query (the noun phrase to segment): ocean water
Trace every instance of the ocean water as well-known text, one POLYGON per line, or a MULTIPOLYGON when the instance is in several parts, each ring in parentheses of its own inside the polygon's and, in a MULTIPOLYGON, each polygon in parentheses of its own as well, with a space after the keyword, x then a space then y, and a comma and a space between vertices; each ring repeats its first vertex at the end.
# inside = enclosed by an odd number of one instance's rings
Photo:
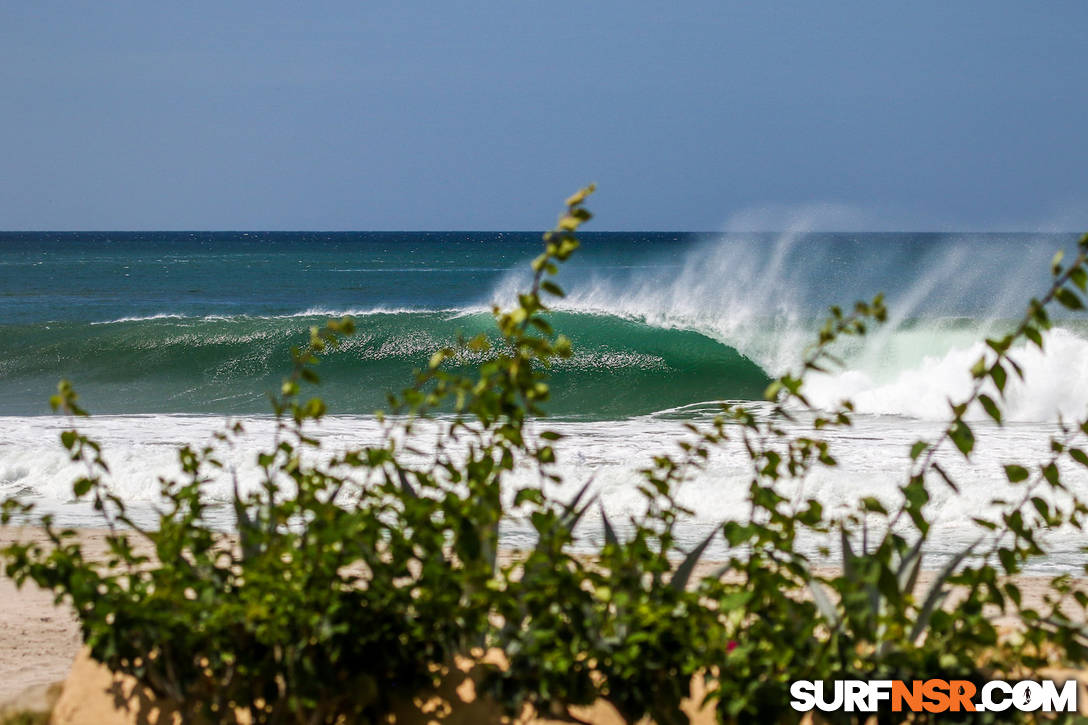
MULTIPOLYGON (((158 477, 176 471, 176 444, 207 441, 226 419, 243 421, 248 431, 234 454, 245 486, 256 481, 255 452, 269 441, 268 393, 290 367, 288 349, 328 316, 354 315, 359 331, 319 367, 332 416, 319 427, 328 451, 366 443, 378 434, 372 412, 439 348, 459 335, 491 330, 490 305, 509 301, 528 276, 528 261, 539 252, 539 233, 0 233, 0 496, 17 493, 71 524, 94 524, 89 506, 71 501, 72 469, 56 439, 65 421, 48 414, 47 400, 61 376, 72 380, 95 417, 81 425, 104 442, 114 487, 148 521, 153 519, 158 477)), ((939 428, 951 398, 968 390, 968 368, 983 351, 982 338, 1009 328, 1031 295, 1045 289, 1051 255, 1076 243, 1073 235, 586 233, 580 250, 560 273, 568 295, 554 311, 554 325, 573 339, 575 355, 554 369, 550 426, 568 435, 559 445, 559 466, 575 483, 592 474, 601 502, 617 522, 640 509, 634 478, 655 451, 674 445, 686 423, 711 417, 715 401, 758 401, 769 379, 795 366, 829 305, 887 293, 891 320, 840 350, 844 367, 810 380, 810 397, 823 406, 850 396, 859 410, 854 429, 831 434, 839 469, 815 472, 804 491, 844 511, 863 493, 891 498, 903 475, 910 442, 939 428)), ((970 518, 1003 484, 1002 463, 1044 458, 1058 419, 1088 414, 1088 326, 1080 317, 1058 316, 1044 355, 1033 349, 1016 351, 1028 379, 1009 383, 1008 425, 1001 429, 978 418, 979 448, 968 464, 949 454, 944 462, 964 479, 960 496, 935 488, 936 553, 949 552, 974 537, 970 518)), ((692 543, 717 523, 740 512, 747 475, 743 452, 727 445, 682 491, 696 513, 681 535, 692 543)), ((1054 535, 1054 554, 1042 567, 1072 568, 1083 563, 1076 537, 1054 535)), ((512 546, 528 541, 527 530, 514 520, 503 532, 512 546)), ((600 538, 600 521, 589 517, 582 529, 585 542, 600 538)), ((1088 478, 1071 468, 1069 481, 1088 496, 1088 478)), ((211 495, 225 501, 230 487, 224 481, 208 487, 211 495)))

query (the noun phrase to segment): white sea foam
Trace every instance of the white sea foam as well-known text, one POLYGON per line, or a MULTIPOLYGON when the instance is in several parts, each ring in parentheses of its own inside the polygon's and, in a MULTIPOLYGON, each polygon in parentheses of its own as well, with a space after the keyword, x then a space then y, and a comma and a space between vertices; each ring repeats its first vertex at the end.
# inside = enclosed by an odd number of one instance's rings
POLYGON ((171 313, 157 313, 152 315, 140 316, 127 316, 115 319, 102 321, 91 322, 90 325, 101 325, 148 321, 166 319, 187 319, 186 315, 171 313))
MULTIPOLYGON (((969 393, 973 382, 968 369, 988 351, 985 343, 978 342, 968 346, 954 348, 943 354, 925 356, 917 365, 883 375, 857 369, 829 375, 812 375, 806 390, 813 403, 829 407, 844 399, 852 399, 858 411, 873 414, 903 415, 923 419, 941 419, 949 416, 949 400, 958 401, 969 393)), ((1025 374, 1023 380, 1009 367, 1004 401, 1006 417, 1013 421, 1040 421, 1082 418, 1088 411, 1088 341, 1065 329, 1057 328, 1045 333, 1043 352, 1030 343, 1012 350, 1011 357, 1025 374)), ((969 411, 969 417, 980 419, 986 416, 980 405, 969 411)), ((984 390, 997 399, 998 393, 989 382, 984 390)))
MULTIPOLYGON (((955 238, 943 239, 906 268, 902 258, 883 262, 878 243, 865 264, 885 265, 877 274, 834 258, 828 245, 803 245, 804 235, 821 221, 798 215, 792 229, 778 236, 712 236, 686 252, 679 267, 664 267, 624 277, 596 276, 567 285, 568 296, 555 305, 558 309, 598 315, 614 315, 662 328, 694 330, 737 350, 773 376, 796 369, 826 310, 805 297, 815 285, 838 290, 837 280, 813 274, 825 269, 829 275, 862 272, 898 286, 885 325, 873 326, 863 341, 848 339, 834 351, 845 363, 845 369, 829 376, 811 376, 809 391, 817 404, 830 405, 849 397, 865 412, 937 420, 948 417, 948 399, 965 395, 970 386, 969 369, 982 353, 985 336, 1005 331, 1039 284, 1037 270, 1025 270, 1025 259, 1047 259, 1053 250, 1033 246, 984 248, 955 238), (971 308, 969 317, 955 310, 971 308)), ((1047 333, 1045 354, 1030 346, 1013 355, 1026 373, 1026 382, 1012 379, 1006 392, 1011 421, 1053 421, 1059 417, 1083 417, 1088 411, 1088 340, 1067 325, 1047 333)), ((490 295, 495 304, 508 303, 526 283, 523 271, 510 273, 490 295)))
POLYGON ((126 316, 115 319, 91 322, 90 325, 103 325, 163 320, 217 321, 272 320, 317 317, 361 317, 385 315, 414 314, 448 314, 457 316, 487 311, 489 308, 482 306, 466 308, 429 308, 376 306, 367 308, 346 308, 312 307, 299 311, 289 313, 270 315, 257 315, 243 314, 227 315, 223 314, 189 315, 179 313, 163 312, 141 316, 126 316))
MULTIPOLYGON (((592 490, 618 529, 644 508, 636 486, 640 469, 648 465, 656 451, 675 450, 675 442, 686 434, 681 422, 654 416, 624 421, 582 422, 552 422, 547 426, 567 436, 557 443, 560 470, 567 482, 558 495, 569 496, 592 475, 592 490)), ((1002 428, 978 423, 976 451, 970 464, 950 450, 941 455, 941 463, 962 484, 959 496, 935 480, 928 511, 934 522, 932 553, 944 556, 962 548, 979 534, 971 519, 985 512, 984 503, 996 495, 1016 493, 1004 480, 1000 465, 1048 458, 1047 438, 1054 426, 1020 423, 1002 428)), ((103 416, 80 422, 80 428, 102 442, 111 471, 111 488, 131 505, 137 519, 152 524, 158 496, 158 476, 179 476, 177 445, 209 443, 213 432, 222 428, 225 420, 212 416, 129 416, 103 416)), ((840 466, 816 471, 804 482, 803 495, 817 497, 833 515, 850 509, 861 495, 874 495, 892 504, 908 462, 907 449, 916 438, 933 434, 938 427, 931 422, 858 415, 855 430, 827 433, 840 466)), ((89 504, 72 502, 71 482, 83 471, 71 463, 56 438, 67 422, 53 417, 0 418, 0 497, 16 493, 53 513, 63 525, 93 525, 98 521, 89 504)), ((682 545, 689 547, 722 521, 743 516, 750 469, 740 444, 729 444, 711 454, 706 470, 693 476, 680 490, 680 500, 695 512, 677 531, 682 545)), ((261 479, 255 453, 270 446, 273 424, 269 417, 241 419, 247 429, 233 450, 223 450, 224 461, 236 467, 243 491, 256 487, 261 479)), ((331 417, 318 428, 324 455, 377 441, 381 430, 373 417, 331 417)), ((1054 553, 1040 568, 1073 569, 1082 561, 1077 537, 1053 536, 1054 553)), ((230 475, 219 475, 206 488, 209 498, 223 503, 215 515, 223 527, 230 527, 233 518, 227 505, 232 489, 230 475)), ((532 540, 531 527, 513 517, 504 527, 504 542, 511 546, 527 546, 532 540)), ((593 506, 579 532, 584 544, 601 541, 601 518, 593 506)), ((1067 482, 1080 496, 1088 496, 1088 475, 1077 465, 1064 470, 1067 482)), ((536 470, 527 465, 514 473, 512 485, 540 485, 536 470)), ((424 432, 417 441, 425 457, 430 436, 424 432)), ((812 553, 819 542, 812 538, 803 545, 812 553)), ((710 555, 721 554, 720 541, 710 555)))

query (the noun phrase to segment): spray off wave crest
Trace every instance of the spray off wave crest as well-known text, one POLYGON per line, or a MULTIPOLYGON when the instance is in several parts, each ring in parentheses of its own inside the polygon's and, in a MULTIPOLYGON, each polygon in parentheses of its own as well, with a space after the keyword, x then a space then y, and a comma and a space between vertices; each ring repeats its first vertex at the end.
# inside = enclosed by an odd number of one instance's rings
MULTIPOLYGON (((796 369, 831 304, 846 305, 884 291, 889 297, 889 319, 860 340, 846 340, 839 350, 844 369, 809 376, 808 395, 817 406, 830 407, 847 398, 854 401, 859 412, 940 421, 948 416, 948 400, 966 395, 972 382, 968 370, 983 353, 985 337, 1009 332, 1032 294, 1047 285, 1046 263, 1054 251, 1054 239, 997 238, 980 251, 976 239, 923 234, 912 244, 879 235, 829 235, 821 241, 804 222, 784 234, 726 234, 710 237, 686 252, 679 266, 673 258, 656 269, 634 270, 624 275, 587 274, 566 285, 568 295, 554 307, 565 312, 615 317, 661 329, 694 331, 738 352, 772 376, 796 369)), ((1013 351, 1026 377, 1011 380, 1006 392, 1009 420, 1042 422, 1082 415, 1088 408, 1088 328, 1080 321, 1065 319, 1044 335, 1045 353, 1030 345, 1013 351)), ((504 304, 526 283, 526 275, 513 271, 493 290, 492 303, 504 304)), ((981 408, 971 415, 984 418, 981 408)))

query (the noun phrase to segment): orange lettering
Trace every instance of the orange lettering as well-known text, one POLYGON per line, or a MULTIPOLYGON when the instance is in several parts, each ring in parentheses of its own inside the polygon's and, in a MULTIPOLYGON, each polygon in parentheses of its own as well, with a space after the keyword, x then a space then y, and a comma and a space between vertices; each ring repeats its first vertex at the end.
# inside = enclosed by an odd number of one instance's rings
POLYGON ((922 681, 918 680, 913 680, 911 689, 908 689, 905 682, 896 680, 892 684, 892 711, 897 712, 901 712, 905 701, 910 711, 915 712, 923 711, 923 702, 922 681))
POLYGON ((949 682, 939 679, 932 679, 924 682, 923 687, 923 692, 925 696, 930 701, 925 703, 924 708, 927 712, 938 713, 946 711, 949 707, 949 696, 945 693, 949 688, 949 682))
POLYGON ((969 681, 959 680, 953 680, 950 684, 950 709, 955 712, 960 711, 961 707, 964 711, 971 712, 975 712, 975 707, 970 699, 976 694, 976 688, 974 684, 969 681))

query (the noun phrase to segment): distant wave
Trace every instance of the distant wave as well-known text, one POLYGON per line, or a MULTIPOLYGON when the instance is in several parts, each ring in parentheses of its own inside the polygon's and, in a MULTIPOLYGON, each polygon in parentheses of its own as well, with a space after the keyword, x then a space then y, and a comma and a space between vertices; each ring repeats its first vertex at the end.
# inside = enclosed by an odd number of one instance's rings
POLYGON ((100 325, 147 321, 151 320, 172 319, 185 319, 186 315, 170 313, 158 313, 144 316, 127 316, 115 319, 102 321, 96 321, 89 323, 92 325, 100 325))
POLYGON ((445 309, 435 308, 389 307, 379 306, 370 308, 336 308, 312 307, 301 311, 279 314, 264 315, 244 314, 227 315, 221 314, 193 315, 163 312, 140 316, 126 316, 114 319, 90 322, 91 326, 160 320, 223 321, 234 320, 271 320, 315 317, 338 318, 347 316, 360 317, 419 313, 424 314, 437 314, 442 313, 461 314, 484 311, 486 307, 470 308, 451 308, 445 309))
POLYGON ((325 272, 344 273, 450 273, 507 271, 507 267, 478 266, 474 267, 384 267, 350 268, 314 269, 305 270, 310 272, 325 273, 325 272))

